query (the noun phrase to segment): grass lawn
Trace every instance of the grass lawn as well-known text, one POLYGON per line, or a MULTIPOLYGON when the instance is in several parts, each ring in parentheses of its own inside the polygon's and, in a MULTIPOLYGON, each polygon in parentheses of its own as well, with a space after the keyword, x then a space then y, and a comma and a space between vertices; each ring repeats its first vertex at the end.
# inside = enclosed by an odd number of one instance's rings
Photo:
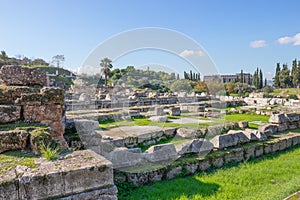
POLYGON ((228 114, 230 115, 225 115, 226 122, 227 121, 248 121, 249 123, 249 128, 254 129, 258 129, 259 125, 257 122, 266 123, 268 122, 269 118, 269 116, 258 115, 254 114, 228 114))
POLYGON ((34 158, 38 158, 37 157, 33 155, 28 153, 16 152, 8 152, 0 154, 0 175, 4 173, 5 173, 6 170, 14 169, 17 165, 21 165, 26 166, 30 168, 34 168, 38 167, 38 166, 34 164, 34 158))
POLYGON ((283 89, 278 89, 274 90, 275 91, 269 94, 273 95, 279 95, 285 97, 288 95, 298 95, 300 92, 300 88, 287 88, 283 89))
MULTIPOLYGON (((116 121, 112 119, 111 119, 104 121, 100 121, 99 124, 100 128, 103 129, 115 128, 121 126, 147 126, 152 125, 150 126, 169 127, 174 127, 179 128, 177 127, 193 128, 197 129, 198 128, 202 128, 207 127, 213 124, 213 122, 202 123, 196 124, 182 124, 166 122, 153 122, 147 118, 141 117, 132 117, 132 120, 130 121, 125 121, 127 120, 121 121, 116 121)), ((175 117, 172 118, 175 119, 175 117)))
POLYGON ((281 200, 300 189, 300 148, 298 147, 279 153, 266 156, 262 158, 242 163, 238 165, 224 167, 224 168, 183 178, 177 178, 173 180, 160 182, 145 186, 140 187, 128 192, 119 193, 119 199, 122 200, 128 199, 133 200, 138 199, 157 200, 161 199, 192 200, 199 200, 203 199, 207 200, 242 199, 251 199, 256 200, 260 199, 264 200, 268 199, 273 200, 281 200))

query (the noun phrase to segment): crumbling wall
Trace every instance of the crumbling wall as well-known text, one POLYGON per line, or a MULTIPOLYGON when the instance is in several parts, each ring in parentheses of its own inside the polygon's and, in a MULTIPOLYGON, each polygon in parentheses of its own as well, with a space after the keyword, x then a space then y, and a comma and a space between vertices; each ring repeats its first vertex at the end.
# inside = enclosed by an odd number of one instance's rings
POLYGON ((22 121, 29 123, 40 123, 50 127, 50 136, 62 146, 60 147, 66 147, 66 143, 63 137, 64 131, 64 125, 62 121, 64 109, 64 91, 59 88, 42 88, 46 83, 46 74, 38 69, 10 65, 4 66, 0 69, 0 78, 4 84, 0 86, 0 124, 14 123, 22 121))

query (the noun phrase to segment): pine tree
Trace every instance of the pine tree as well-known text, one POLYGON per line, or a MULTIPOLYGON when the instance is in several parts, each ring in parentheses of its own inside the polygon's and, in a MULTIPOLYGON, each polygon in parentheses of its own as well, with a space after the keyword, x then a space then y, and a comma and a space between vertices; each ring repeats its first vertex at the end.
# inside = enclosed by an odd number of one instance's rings
POLYGON ((177 76, 177 80, 181 79, 180 78, 178 73, 177 76))
POLYGON ((281 70, 280 63, 277 63, 276 69, 275 76, 273 79, 274 83, 274 87, 279 88, 280 88, 281 84, 280 86, 280 76, 281 70))

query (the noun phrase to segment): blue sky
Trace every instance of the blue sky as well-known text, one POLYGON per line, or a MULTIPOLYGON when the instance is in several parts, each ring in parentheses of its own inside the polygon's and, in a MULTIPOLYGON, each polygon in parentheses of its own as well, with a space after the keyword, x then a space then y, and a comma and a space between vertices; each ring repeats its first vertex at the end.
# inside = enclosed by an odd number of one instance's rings
MULTIPOLYGON (((259 0, 244 1, 236 0, 197 0, 191 1, 167 0, 163 1, 159 0, 148 1, 144 0, 112 0, 108 1, 74 0, 54 0, 50 1, 38 0, 0 0, 0 18, 2 19, 0 35, 0 50, 5 50, 10 57, 20 54, 30 57, 43 58, 49 62, 52 56, 59 54, 64 54, 66 58, 65 67, 75 69, 82 65, 91 52, 102 42, 114 35, 133 29, 147 27, 160 27, 175 30, 188 36, 200 44, 215 64, 220 73, 234 73, 243 69, 252 73, 256 67, 261 67, 266 74, 274 71, 276 62, 286 63, 290 64, 294 58, 300 59, 300 39, 299 12, 300 0, 259 0)), ((128 63, 117 63, 119 68, 128 63)), ((136 64, 133 56, 131 64, 136 64)))

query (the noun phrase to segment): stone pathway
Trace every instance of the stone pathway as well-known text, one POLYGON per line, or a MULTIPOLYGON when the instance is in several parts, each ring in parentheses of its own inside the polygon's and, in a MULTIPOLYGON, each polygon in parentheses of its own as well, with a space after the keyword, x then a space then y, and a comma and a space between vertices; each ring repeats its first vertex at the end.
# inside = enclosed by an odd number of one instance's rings
POLYGON ((213 121, 209 120, 202 120, 191 118, 182 118, 178 119, 175 119, 169 120, 169 122, 179 124, 196 124, 205 123, 209 123, 213 121))

